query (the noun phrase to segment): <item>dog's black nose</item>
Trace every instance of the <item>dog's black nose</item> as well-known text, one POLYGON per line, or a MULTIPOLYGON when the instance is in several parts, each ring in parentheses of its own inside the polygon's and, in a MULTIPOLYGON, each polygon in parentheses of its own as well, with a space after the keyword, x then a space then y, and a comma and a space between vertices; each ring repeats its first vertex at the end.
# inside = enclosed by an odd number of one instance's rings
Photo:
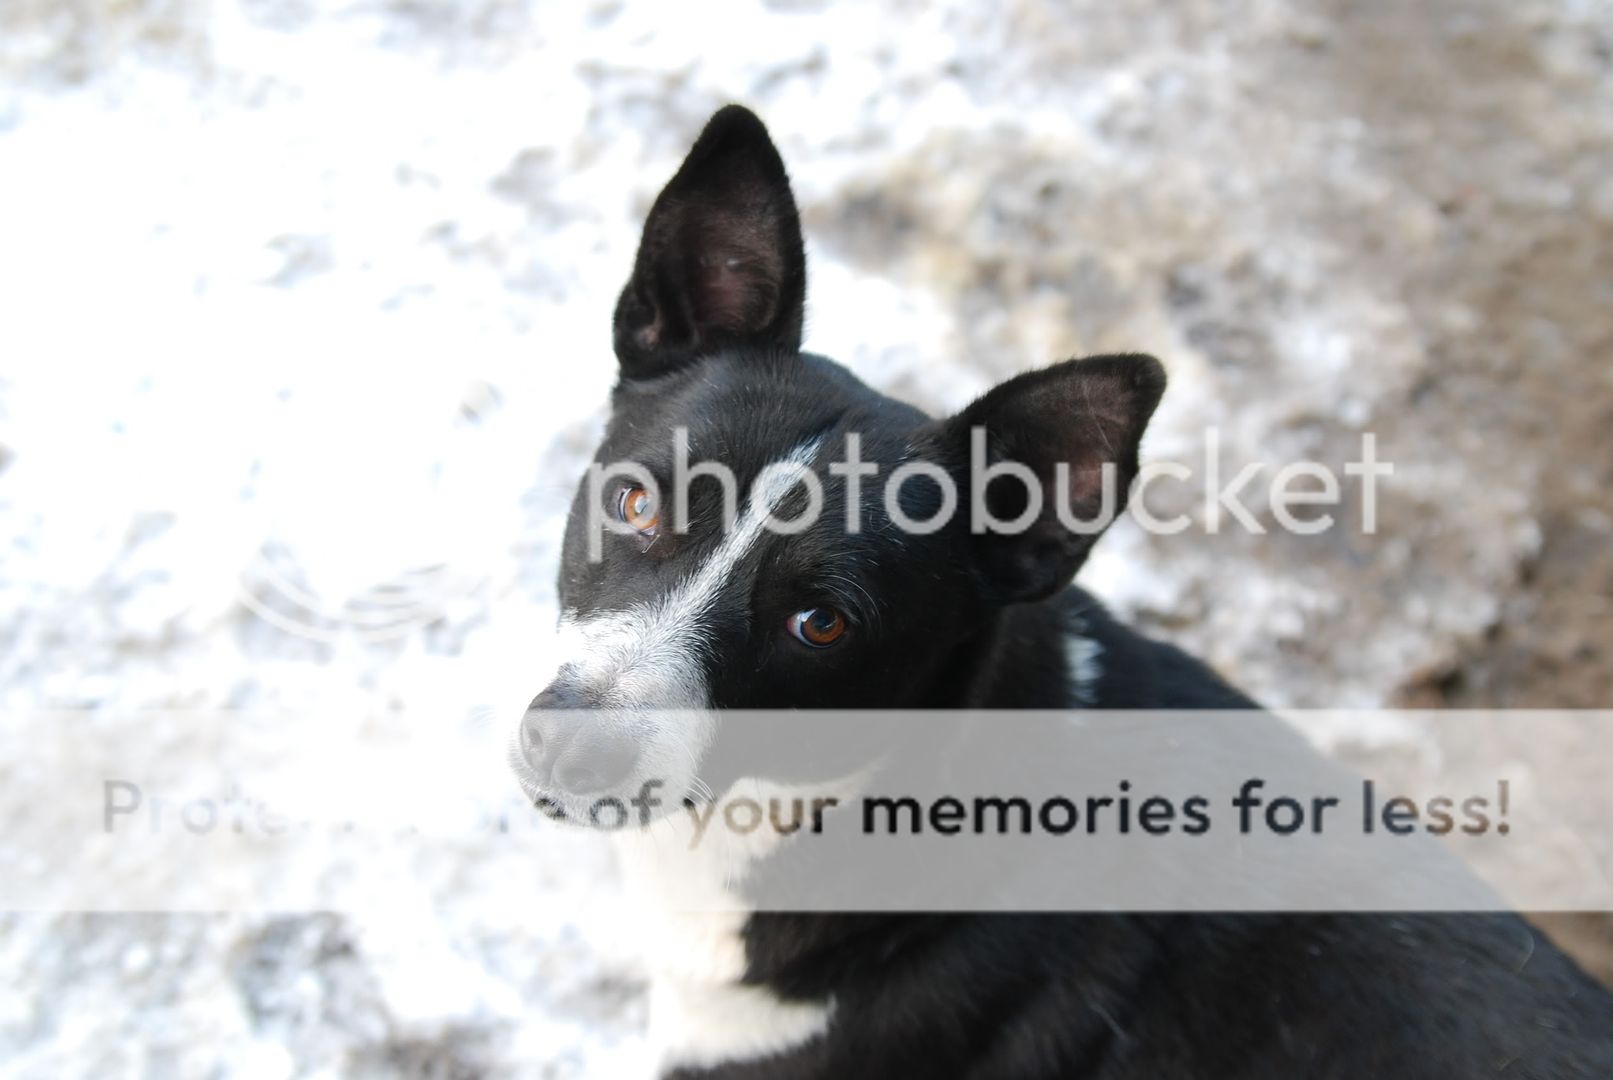
POLYGON ((575 692, 568 687, 558 684, 547 688, 531 701, 519 727, 519 737, 522 753, 527 762, 538 774, 541 780, 548 781, 553 758, 544 754, 546 741, 544 728, 550 725, 547 714, 553 710, 577 709, 582 706, 575 692))
POLYGON ((528 706, 528 713, 550 710, 568 710, 598 707, 598 702, 574 683, 566 681, 556 681, 534 698, 528 706))
POLYGON ((611 729, 611 718, 596 711, 597 703, 587 692, 559 682, 534 698, 520 724, 519 737, 522 754, 541 784, 575 795, 586 795, 608 790, 623 781, 631 772, 637 758, 637 746, 625 734, 611 729))
POLYGON ((596 737, 575 738, 552 765, 551 780, 563 790, 573 795, 586 795, 606 791, 621 783, 630 773, 636 758, 636 749, 628 740, 612 737, 596 737))

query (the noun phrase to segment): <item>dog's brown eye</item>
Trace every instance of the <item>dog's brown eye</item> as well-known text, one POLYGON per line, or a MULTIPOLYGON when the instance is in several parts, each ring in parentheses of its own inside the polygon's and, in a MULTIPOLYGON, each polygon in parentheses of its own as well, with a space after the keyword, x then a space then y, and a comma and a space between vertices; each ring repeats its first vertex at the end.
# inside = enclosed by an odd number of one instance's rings
POLYGON ((797 612, 789 618, 788 625, 792 634, 806 645, 816 648, 824 648, 833 644, 843 636, 847 629, 847 621, 839 611, 830 607, 817 607, 797 612))
POLYGON ((644 487, 635 486, 621 490, 617 500, 617 516, 641 534, 653 536, 659 524, 659 510, 650 494, 644 487))

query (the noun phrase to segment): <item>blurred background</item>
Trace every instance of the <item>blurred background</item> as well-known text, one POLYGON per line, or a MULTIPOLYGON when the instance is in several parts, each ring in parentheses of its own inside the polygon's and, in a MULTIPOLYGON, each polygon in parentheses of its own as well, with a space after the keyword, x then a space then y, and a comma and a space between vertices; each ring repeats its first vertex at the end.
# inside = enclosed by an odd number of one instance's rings
MULTIPOLYGON (((870 383, 936 410, 955 408, 1007 374, 1082 352, 1141 349, 1163 357, 1173 378, 1145 456, 1191 460, 1215 424, 1228 461, 1353 460, 1367 431, 1396 472, 1380 489, 1378 535, 1190 530, 1165 538, 1118 526, 1083 578, 1125 617, 1204 656, 1261 700, 1280 706, 1613 706, 1613 17, 1602 0, 1313 0, 1135 0, 1118 3, 521 3, 510 0, 4 0, 0 17, 0 697, 14 752, 0 763, 0 814, 36 814, 58 773, 32 759, 20 725, 42 708, 93 717, 150 713, 154 742, 186 737, 163 710, 328 717, 341 742, 443 754, 443 784, 500 783, 501 735, 546 678, 559 528, 614 375, 608 324, 646 209, 711 111, 738 100, 764 116, 790 168, 809 244, 809 347, 840 359, 870 383)), ((628 1076, 644 1025, 643 976, 609 919, 615 871, 595 846, 541 838, 542 866, 483 835, 401 853, 355 852, 347 872, 379 883, 374 905, 357 914, 0 914, 0 1070, 16 1076, 628 1076)), ((1606 971, 1604 924, 1559 919, 1555 928, 1606 971)), ((320 761, 320 776, 363 782, 366 756, 320 761)), ((1156 511, 1202 513, 1202 498, 1164 494, 1156 511)))

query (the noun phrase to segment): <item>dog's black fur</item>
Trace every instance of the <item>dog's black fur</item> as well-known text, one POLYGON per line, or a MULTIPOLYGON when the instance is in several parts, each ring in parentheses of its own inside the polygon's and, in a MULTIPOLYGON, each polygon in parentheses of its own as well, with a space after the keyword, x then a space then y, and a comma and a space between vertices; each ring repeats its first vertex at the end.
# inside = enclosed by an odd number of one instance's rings
MULTIPOLYGON (((835 1002, 827 1032, 773 1056, 673 1072, 677 1080, 828 1077, 1341 1078, 1613 1077, 1613 999, 1528 924, 1510 915, 816 915, 756 913, 745 924, 746 983, 788 1000, 835 1002)), ((940 422, 869 389, 831 361, 800 353, 806 277, 800 230, 784 167, 759 120, 732 106, 716 114, 650 213, 634 270, 615 313, 615 341, 622 372, 600 461, 639 460, 660 471, 674 424, 690 427, 691 459, 722 459, 744 482, 809 436, 861 432, 864 457, 888 467, 916 455, 961 470, 971 426, 987 428, 993 458, 1026 462, 1050 485, 1052 461, 1072 462, 1071 503, 1090 507, 1096 465, 1114 464, 1123 487, 1137 472, 1137 443, 1165 385, 1161 366, 1147 357, 1098 357, 1011 379, 957 416, 940 422)), ((1130 631, 1069 582, 1092 543, 1044 517, 1025 536, 974 535, 959 527, 919 538, 876 527, 848 537, 836 488, 818 527, 758 549, 730 576, 703 654, 710 704, 718 708, 1071 708, 1253 708, 1251 701, 1183 652, 1130 631), (835 649, 806 650, 778 629, 806 603, 834 603, 853 628, 835 649), (1075 700, 1064 645, 1075 626, 1101 650, 1102 672, 1075 700)), ((597 563, 583 557, 588 515, 580 492, 567 537, 559 593, 571 614, 608 612, 665 589, 718 542, 713 530, 669 531, 646 547, 617 536, 597 563)), ((719 492, 696 487, 687 525, 715 519, 719 492)), ((1002 516, 1011 516, 1013 493, 991 490, 1002 516)), ((915 512, 934 493, 911 484, 915 512)), ((882 520, 871 498, 864 521, 882 520)))

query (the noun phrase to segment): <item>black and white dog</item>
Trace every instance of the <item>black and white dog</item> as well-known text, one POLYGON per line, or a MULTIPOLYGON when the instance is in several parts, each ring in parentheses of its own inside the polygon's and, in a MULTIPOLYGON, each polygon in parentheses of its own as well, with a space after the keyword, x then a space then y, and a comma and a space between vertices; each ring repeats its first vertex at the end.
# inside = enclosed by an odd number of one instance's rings
MULTIPOLYGON (((806 271, 797 213, 782 161, 757 117, 732 106, 716 113, 652 209, 613 323, 620 378, 598 463, 638 462, 643 477, 582 484, 571 512, 559 580, 563 630, 575 647, 518 728, 511 761, 531 796, 562 807, 663 777, 674 791, 699 791, 727 709, 874 709, 1251 708, 1253 703, 1183 652, 1128 631, 1071 582, 1097 535, 1071 529, 1057 507, 1095 518, 1106 473, 1124 490, 1137 473, 1140 438, 1166 384, 1161 364, 1146 356, 1103 356, 1058 364, 1004 382, 952 418, 937 420, 868 388, 834 362, 801 352, 806 271), (977 533, 960 518, 925 533, 891 526, 891 507, 822 464, 854 432, 863 459, 886 473, 911 462, 959 478, 972 451, 1019 466, 1044 495, 1037 510, 1025 485, 995 485, 982 493, 999 519, 1029 518, 1015 531, 977 533), (659 499, 679 438, 691 461, 721 463, 750 495, 736 507, 718 482, 693 483, 682 506, 659 499), (824 503, 812 527, 787 533, 765 526, 798 497, 777 466, 819 473, 824 503), (685 724, 636 723, 636 709, 681 709, 685 724)), ((651 1008, 664 1074, 677 1077, 867 1077, 1340 1078, 1613 1077, 1613 999, 1520 918, 1497 915, 1225 915, 801 914, 758 912, 669 922, 659 928, 651 1008)), ((908 516, 933 517, 939 484, 905 487, 908 516)))

